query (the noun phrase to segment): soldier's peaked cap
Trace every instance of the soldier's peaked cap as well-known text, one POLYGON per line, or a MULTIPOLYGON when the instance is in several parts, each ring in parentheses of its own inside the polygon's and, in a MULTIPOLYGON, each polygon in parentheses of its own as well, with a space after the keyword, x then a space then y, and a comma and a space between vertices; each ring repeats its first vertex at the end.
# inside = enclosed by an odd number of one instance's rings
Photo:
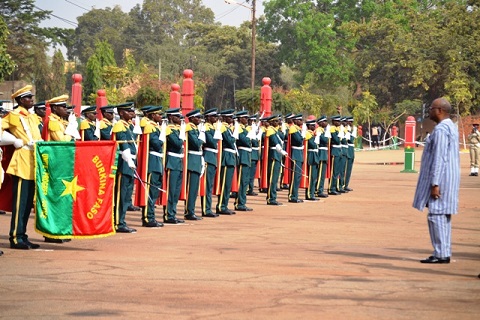
POLYGON ((235 115, 237 118, 242 117, 249 117, 248 112, 249 111, 243 110, 242 111, 238 111, 235 115))
POLYGON ((301 114, 297 114, 298 115, 294 115, 292 118, 292 119, 297 120, 302 120, 303 119, 303 115, 301 114))
POLYGON ((51 99, 47 101, 50 105, 55 106, 65 106, 67 105, 67 101, 69 97, 68 95, 62 95, 51 99))
POLYGON ((210 109, 209 109, 204 112, 204 116, 214 116, 218 115, 217 110, 218 112, 217 108, 212 108, 210 109))
POLYGON ((288 113, 283 117, 287 120, 288 119, 292 119, 296 116, 295 115, 294 113, 288 113))
POLYGON ((155 106, 149 105, 145 106, 140 108, 140 109, 143 113, 147 113, 150 109, 154 107, 155 106))
POLYGON ((219 115, 232 117, 234 113, 234 110, 232 109, 225 109, 227 110, 223 110, 219 112, 219 115))
POLYGON ((162 111, 163 107, 161 106, 151 106, 147 111, 143 111, 147 114, 151 114, 162 113, 162 111))
POLYGON ((281 119, 281 115, 273 115, 269 117, 265 120, 268 121, 279 121, 281 119))
POLYGON ((85 114, 89 112, 96 112, 96 106, 90 106, 86 108, 81 111, 82 114, 85 114))
POLYGON ((315 125, 316 121, 316 119, 311 119, 313 120, 309 120, 305 122, 307 126, 308 125, 315 125))
POLYGON ((106 106, 104 106, 100 108, 101 112, 108 113, 114 113, 114 108, 116 107, 108 105, 106 106))
POLYGON ((134 104, 134 102, 127 102, 120 104, 116 105, 117 110, 134 111, 135 111, 134 104))
POLYGON ((196 109, 194 110, 193 110, 187 113, 186 116, 187 118, 196 117, 201 117, 202 115, 200 109, 196 109))
POLYGON ((46 108, 46 104, 45 101, 40 101, 42 102, 38 102, 34 104, 34 108, 38 109, 41 108, 46 108))
POLYGON ((320 122, 327 121, 327 117, 325 115, 321 115, 317 120, 317 122, 320 122))
POLYGON ((337 116, 333 116, 332 115, 331 120, 336 121, 341 121, 341 116, 339 115, 335 115, 337 116))
POLYGON ((180 108, 171 108, 167 110, 166 109, 166 114, 169 115, 174 116, 178 116, 180 117, 182 115, 180 111, 180 108))
POLYGON ((20 98, 28 96, 34 96, 31 90, 32 89, 32 85, 28 85, 18 90, 14 93, 11 96, 12 99, 20 98))

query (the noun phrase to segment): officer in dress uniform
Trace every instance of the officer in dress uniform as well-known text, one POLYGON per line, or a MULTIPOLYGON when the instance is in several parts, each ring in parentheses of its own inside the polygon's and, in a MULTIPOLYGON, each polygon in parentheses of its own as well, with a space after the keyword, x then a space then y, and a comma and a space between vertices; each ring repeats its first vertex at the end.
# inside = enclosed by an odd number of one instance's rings
MULTIPOLYGON (((254 131, 252 134, 251 145, 252 145, 251 160, 250 170, 250 174, 247 191, 247 195, 253 196, 257 196, 259 194, 254 191, 254 183, 257 166, 257 164, 260 159, 260 143, 257 136, 257 132, 254 131), (255 138, 252 137, 255 135, 255 138)), ((249 133, 253 131, 256 126, 257 115, 253 115, 248 118, 248 123, 247 130, 249 133)))
POLYGON ((346 191, 353 191, 353 189, 349 187, 349 185, 355 156, 354 145, 355 147, 354 141, 355 143, 356 133, 353 132, 353 122, 354 120, 351 116, 346 118, 347 126, 347 144, 348 146, 346 162, 345 176, 345 180, 343 188, 346 191))
POLYGON ((148 136, 146 140, 148 144, 147 184, 145 184, 146 192, 148 196, 147 206, 142 207, 142 227, 154 228, 163 227, 163 223, 157 221, 155 213, 155 204, 159 196, 162 185, 164 167, 163 166, 163 141, 160 140, 160 128, 159 124, 162 120, 162 107, 160 106, 150 107, 145 113, 146 122, 142 132, 148 136))
POLYGON ((112 134, 113 124, 112 122, 114 118, 114 107, 112 106, 105 106, 100 108, 103 117, 100 121, 100 140, 112 140, 112 134))
POLYGON ((34 244, 30 242, 26 233, 26 229, 33 203, 35 190, 34 173, 34 143, 41 140, 41 135, 38 126, 38 118, 29 112, 33 105, 33 93, 31 92, 32 86, 30 85, 24 87, 12 94, 11 98, 15 100, 18 105, 18 107, 6 115, 2 120, 0 141, 2 145, 14 144, 15 150, 6 172, 12 176, 13 184, 12 214, 10 231, 9 236, 10 247, 13 249, 21 249, 26 250, 39 248, 39 244, 34 244))
POLYGON ((205 132, 206 140, 203 146, 203 154, 205 163, 204 182, 205 193, 201 198, 202 216, 213 218, 218 217, 218 215, 212 211, 212 199, 213 189, 215 182, 215 177, 217 169, 218 139, 215 137, 216 125, 218 118, 217 108, 212 108, 204 112, 205 122, 205 132))
POLYGON ((46 108, 45 101, 43 101, 35 104, 34 105, 34 112, 36 115, 38 119, 39 123, 39 128, 41 134, 43 130, 44 117, 45 119, 46 113, 46 108))
POLYGON ((304 158, 303 152, 304 148, 304 143, 303 145, 304 138, 302 134, 302 124, 303 126, 302 114, 297 114, 293 119, 294 123, 289 129, 290 140, 291 146, 291 156, 290 154, 292 175, 288 198, 288 202, 295 203, 300 203, 304 201, 298 198, 298 190, 300 185, 300 181, 302 176, 302 169, 304 158))
POLYGON ((328 152, 330 141, 330 132, 325 131, 328 124, 326 116, 322 115, 317 121, 318 125, 316 135, 319 136, 319 142, 318 146, 319 154, 319 167, 318 172, 319 178, 316 187, 316 196, 320 198, 327 198, 328 196, 324 191, 324 185, 327 171, 328 161, 328 152))
POLYGON ((98 141, 99 137, 95 136, 96 126, 96 114, 97 116, 96 106, 91 106, 86 108, 81 112, 85 117, 85 119, 80 123, 81 137, 82 141, 98 141))
POLYGON ((184 150, 184 132, 181 132, 181 117, 180 108, 173 108, 166 111, 169 124, 166 130, 166 136, 167 140, 166 147, 166 160, 167 188, 167 204, 164 208, 164 223, 175 224, 184 223, 184 220, 178 219, 176 218, 177 210, 177 205, 180 197, 183 172, 184 150))
POLYGON ((230 126, 233 122, 233 116, 234 110, 229 109, 220 112, 223 121, 221 129, 222 139, 222 147, 220 175, 220 192, 216 209, 217 214, 233 215, 235 212, 227 208, 230 196, 232 181, 237 160, 236 141, 230 126))
POLYGON ((196 109, 186 114, 186 116, 189 120, 189 122, 186 126, 187 140, 187 196, 185 208, 185 220, 201 220, 203 219, 195 215, 195 205, 198 193, 200 182, 200 176, 204 168, 203 162, 204 163, 202 147, 206 140, 205 128, 201 121, 202 115, 200 110, 196 109))
POLYGON ((136 134, 133 133, 133 125, 131 121, 135 114, 135 110, 133 102, 127 102, 116 106, 120 119, 113 127, 112 131, 114 138, 118 143, 118 150, 120 154, 118 158, 117 173, 115 184, 115 223, 116 231, 122 233, 135 233, 136 229, 131 228, 127 226, 125 219, 127 208, 131 200, 133 192, 136 163, 137 146, 136 145, 136 134))
POLYGON ((479 124, 473 124, 472 129, 470 133, 467 138, 468 144, 469 142, 470 162, 470 168, 471 172, 470 172, 469 176, 478 176, 479 161, 480 153, 480 134, 478 130, 479 126, 479 124))
POLYGON ((320 160, 319 151, 318 149, 319 137, 316 136, 315 129, 316 119, 306 121, 307 129, 305 140, 307 140, 307 159, 309 184, 306 190, 305 200, 316 201, 315 195, 316 187, 318 179, 318 172, 320 160))
POLYGON ((266 119, 269 124, 268 128, 266 132, 266 136, 268 139, 268 150, 266 145, 264 152, 268 152, 268 160, 267 179, 268 183, 267 200, 267 205, 283 205, 277 201, 277 185, 280 173, 281 164, 282 156, 286 156, 289 154, 282 148, 283 141, 278 134, 280 117, 279 115, 274 115, 266 119))
POLYGON ((238 122, 238 138, 236 142, 238 153, 237 179, 238 183, 238 193, 235 202, 235 210, 242 211, 252 211, 253 209, 246 206, 247 199, 246 195, 247 195, 248 184, 250 179, 250 173, 252 146, 251 140, 248 134, 247 127, 249 115, 247 111, 240 111, 235 114, 235 116, 238 122))
POLYGON ((331 116, 332 124, 330 131, 331 136, 330 143, 330 174, 328 194, 331 195, 340 195, 339 179, 341 172, 341 162, 342 151, 341 140, 339 136, 340 128, 340 116, 331 116))
POLYGON ((346 127, 347 123, 346 121, 346 117, 341 117, 340 123, 341 123, 339 131, 339 135, 341 143, 341 149, 340 166, 339 185, 338 192, 342 193, 346 193, 349 191, 344 190, 345 178, 346 172, 346 168, 348 149, 348 144, 347 137, 349 140, 349 134, 346 127))
MULTIPOLYGON (((65 133, 68 123, 67 119, 69 114, 69 108, 67 105, 68 95, 61 95, 63 96, 56 97, 49 100, 49 104, 51 109, 51 113, 49 116, 47 136, 47 141, 71 141, 75 139, 70 135, 65 133)), ((61 240, 60 238, 55 240, 61 240)))

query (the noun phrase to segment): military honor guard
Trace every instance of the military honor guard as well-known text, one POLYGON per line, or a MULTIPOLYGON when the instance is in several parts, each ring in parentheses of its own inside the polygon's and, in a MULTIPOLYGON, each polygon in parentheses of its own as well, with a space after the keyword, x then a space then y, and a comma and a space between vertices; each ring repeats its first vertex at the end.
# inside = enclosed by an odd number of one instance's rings
POLYGON ((3 145, 14 145, 15 151, 5 173, 12 175, 13 185, 12 212, 9 236, 10 247, 13 249, 21 249, 26 250, 39 248, 40 246, 29 241, 26 231, 30 213, 33 207, 33 202, 35 193, 34 170, 34 143, 41 140, 41 135, 38 127, 39 123, 37 116, 29 112, 33 107, 33 99, 32 86, 28 85, 13 93, 11 97, 18 105, 18 107, 6 115, 2 120, 1 125, 0 140, 3 145))
POLYGON ((249 178, 248 186, 247 191, 247 195, 254 196, 259 195, 254 190, 254 184, 255 178, 258 168, 257 168, 260 157, 260 153, 261 136, 259 137, 257 132, 259 129, 256 125, 257 115, 249 116, 247 130, 249 134, 252 133, 251 144, 252 151, 251 154, 251 160, 249 178))
POLYGON ((290 167, 292 172, 291 177, 291 181, 289 189, 288 202, 295 203, 300 203, 304 201, 298 198, 298 190, 300 186, 300 180, 303 174, 302 169, 304 158, 303 152, 304 148, 304 135, 302 132, 303 119, 301 113, 293 118, 294 124, 289 129, 290 140, 291 146, 290 162, 291 166, 290 167))
POLYGON ((45 101, 43 101, 34 104, 34 112, 36 115, 38 119, 39 123, 39 128, 41 134, 43 130, 43 128, 44 120, 46 116, 46 108, 45 101))
POLYGON ((80 124, 80 132, 81 140, 84 141, 98 141, 99 139, 100 138, 96 136, 96 114, 97 116, 96 106, 91 106, 82 110, 82 114, 85 118, 80 124))
POLYGON ((237 179, 238 183, 238 192, 235 201, 235 210, 242 211, 250 211, 254 210, 246 206, 247 198, 246 196, 250 177, 252 146, 251 140, 247 128, 249 115, 247 111, 240 111, 235 114, 235 116, 238 122, 238 138, 236 142, 238 153, 237 179))
POLYGON ((308 180, 309 184, 306 190, 305 200, 315 201, 317 200, 315 196, 317 182, 318 180, 318 172, 320 160, 319 152, 318 147, 319 141, 319 137, 315 131, 316 119, 306 121, 307 131, 305 139, 307 140, 307 156, 308 180))
POLYGON ((68 125, 67 119, 69 114, 69 108, 67 105, 68 95, 62 95, 48 100, 51 109, 51 113, 48 118, 47 141, 70 141, 74 140, 73 136, 66 133, 66 129, 68 125))
POLYGON ((102 114, 102 118, 100 121, 100 140, 112 140, 112 134, 114 115, 114 107, 112 106, 105 106, 100 108, 100 110, 102 114))
POLYGON ((141 149, 144 154, 142 159, 146 160, 145 166, 146 172, 146 181, 142 182, 140 187, 144 188, 143 192, 138 192, 146 198, 141 202, 146 204, 141 206, 142 212, 142 227, 156 228, 163 227, 163 223, 157 221, 155 211, 155 204, 160 194, 160 190, 163 185, 163 178, 164 166, 163 161, 164 157, 163 142, 160 137, 161 133, 160 123, 162 122, 162 106, 152 106, 145 113, 146 124, 143 128, 143 136, 142 143, 144 144, 141 149))
POLYGON ((219 150, 218 149, 218 142, 221 137, 220 130, 215 129, 218 119, 217 108, 207 109, 204 113, 205 123, 205 134, 206 140, 203 146, 203 155, 205 163, 205 169, 203 181, 204 194, 201 198, 202 216, 212 218, 218 217, 218 215, 212 211, 212 197, 215 181, 215 177, 217 170, 218 163, 217 159, 219 150), (218 135, 215 135, 216 131, 218 135))
POLYGON ((167 179, 166 177, 167 189, 167 203, 164 207, 164 223, 171 224, 175 224, 184 223, 185 220, 177 219, 177 205, 179 200, 181 189, 183 172, 184 149, 185 132, 181 132, 181 115, 180 108, 173 108, 166 111, 167 118, 169 123, 166 129, 166 160, 165 164, 167 179))
POLYGON ((345 172, 345 178, 343 188, 346 192, 353 191, 353 189, 349 187, 350 180, 355 156, 355 144, 354 144, 357 133, 353 125, 354 120, 351 116, 346 118, 347 126, 347 145, 348 145, 346 161, 345 172))
POLYGON ((112 131, 114 136, 114 140, 118 142, 118 150, 120 154, 118 158, 117 173, 115 184, 115 214, 114 218, 116 231, 122 233, 135 233, 136 229, 128 227, 125 221, 125 218, 128 205, 131 201, 133 192, 136 164, 137 147, 136 142, 136 134, 133 133, 133 125, 130 120, 135 116, 135 110, 133 102, 128 102, 116 106, 120 119, 113 127, 112 131))
POLYGON ((340 134, 340 116, 331 116, 332 125, 330 128, 330 133, 331 137, 330 142, 330 175, 328 193, 330 195, 340 195, 339 189, 340 191, 339 179, 342 172, 341 158, 342 154, 342 148, 340 134))
POLYGON ((318 179, 316 187, 316 191, 315 196, 321 198, 327 198, 328 196, 324 191, 324 187, 325 181, 327 174, 327 170, 329 159, 328 155, 331 135, 330 128, 327 129, 328 124, 326 116, 322 116, 317 119, 318 126, 316 130, 316 134, 319 138, 318 151, 319 159, 318 179))
POLYGON ((218 201, 216 209, 217 214, 231 215, 236 213, 228 208, 228 204, 230 197, 233 177, 237 160, 236 142, 231 126, 233 123, 233 118, 234 110, 228 109, 220 112, 219 114, 222 118, 221 132, 222 138, 222 143, 220 166, 220 179, 218 201))
POLYGON ((472 129, 467 138, 468 144, 469 142, 470 164, 470 172, 469 176, 478 176, 479 161, 480 155, 480 134, 478 130, 479 126, 479 124, 473 124, 472 129))
POLYGON ((264 152, 268 152, 268 157, 266 165, 268 166, 267 171, 268 190, 267 193, 267 205, 281 205, 283 204, 277 201, 277 184, 279 179, 282 157, 283 156, 288 156, 288 153, 282 148, 283 140, 278 133, 280 118, 277 114, 267 118, 269 125, 266 133, 267 141, 264 152))
POLYGON ((200 184, 200 178, 201 174, 204 174, 204 163, 202 147, 206 140, 206 136, 204 124, 200 122, 203 117, 200 110, 196 109, 186 114, 189 122, 186 126, 186 133, 187 141, 186 145, 187 149, 187 193, 185 209, 185 213, 184 215, 186 220, 201 220, 203 219, 195 214, 195 206, 200 184))

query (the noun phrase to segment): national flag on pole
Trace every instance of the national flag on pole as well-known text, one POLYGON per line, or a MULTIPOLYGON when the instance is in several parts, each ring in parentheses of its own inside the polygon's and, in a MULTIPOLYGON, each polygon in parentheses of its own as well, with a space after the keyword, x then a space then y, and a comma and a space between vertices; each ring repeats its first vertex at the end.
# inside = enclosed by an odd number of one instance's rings
POLYGON ((113 219, 113 196, 115 172, 116 145, 115 141, 79 141, 77 142, 38 142, 35 146, 35 171, 36 193, 35 209, 36 213, 36 231, 45 236, 58 239, 71 238, 85 238, 104 237, 115 233, 113 219))

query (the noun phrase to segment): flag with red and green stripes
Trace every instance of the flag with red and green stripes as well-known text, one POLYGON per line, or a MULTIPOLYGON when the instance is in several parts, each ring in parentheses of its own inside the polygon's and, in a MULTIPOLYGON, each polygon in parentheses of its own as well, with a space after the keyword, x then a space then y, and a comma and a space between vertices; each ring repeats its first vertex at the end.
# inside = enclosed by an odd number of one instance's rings
POLYGON ((112 141, 81 141, 77 142, 38 142, 35 146, 35 167, 36 197, 35 201, 36 221, 35 227, 36 231, 45 236, 58 239, 71 238, 85 238, 104 237, 115 233, 113 218, 113 195, 116 164, 116 143, 112 141))

